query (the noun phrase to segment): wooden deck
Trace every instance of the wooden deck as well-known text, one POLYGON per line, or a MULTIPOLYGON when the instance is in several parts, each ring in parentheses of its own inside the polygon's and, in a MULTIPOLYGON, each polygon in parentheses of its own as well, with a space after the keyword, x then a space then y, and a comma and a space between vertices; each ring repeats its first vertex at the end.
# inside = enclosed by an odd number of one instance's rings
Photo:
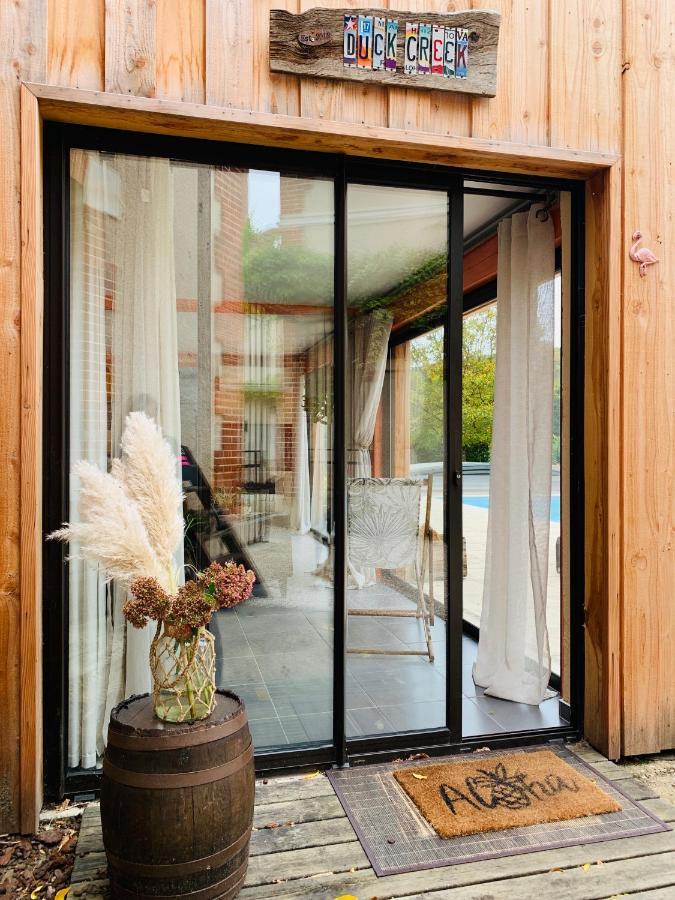
MULTIPOLYGON (((275 897, 290 898, 336 898, 347 893, 362 900, 431 897, 435 900, 528 900, 598 900, 629 894, 631 900, 675 900, 675 831, 573 847, 379 878, 375 875, 327 778, 322 774, 311 777, 300 774, 257 781, 256 804, 248 878, 240 896, 244 900, 275 897)), ((98 806, 92 803, 84 813, 70 897, 102 898, 108 896, 98 806)), ((655 796, 642 782, 626 777, 626 771, 584 745, 573 748, 610 780, 619 781, 623 790, 665 821, 675 824, 675 805, 655 796)))

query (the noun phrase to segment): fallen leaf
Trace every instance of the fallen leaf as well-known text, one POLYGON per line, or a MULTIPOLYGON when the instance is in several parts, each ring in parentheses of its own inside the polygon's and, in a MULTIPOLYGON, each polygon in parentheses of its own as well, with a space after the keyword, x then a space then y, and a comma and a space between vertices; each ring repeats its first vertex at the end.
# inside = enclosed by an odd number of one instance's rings
POLYGON ((268 822, 270 823, 266 823, 263 827, 265 829, 275 829, 280 827, 279 823, 275 822, 268 822))
POLYGON ((346 894, 344 895, 340 895, 335 898, 335 900, 358 900, 358 897, 355 896, 350 894, 346 894))
POLYGON ((60 843, 63 833, 58 829, 51 829, 46 831, 41 832, 36 835, 36 839, 46 846, 52 846, 60 843))
POLYGON ((70 891, 70 887, 66 887, 66 888, 59 890, 57 894, 56 895, 55 900, 63 900, 67 896, 70 891))
POLYGON ((587 871, 591 868, 591 864, 590 863, 586 863, 581 866, 582 870, 587 871))
POLYGON ((13 855, 14 851, 14 846, 7 846, 0 854, 0 866, 6 866, 10 861, 13 855))
POLYGON ((41 884, 36 886, 36 887, 33 891, 30 896, 31 900, 37 900, 38 897, 44 886, 45 885, 41 884))
POLYGON ((322 775, 322 771, 317 771, 310 773, 306 774, 303 776, 303 780, 312 780, 322 775))
POLYGON ((420 780, 427 780, 428 776, 413 772, 412 775, 415 779, 420 780))

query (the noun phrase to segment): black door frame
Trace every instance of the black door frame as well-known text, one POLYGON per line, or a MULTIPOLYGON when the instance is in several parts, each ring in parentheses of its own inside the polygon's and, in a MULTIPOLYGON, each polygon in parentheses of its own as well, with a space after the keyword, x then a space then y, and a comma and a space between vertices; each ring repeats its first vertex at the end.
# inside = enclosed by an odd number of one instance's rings
MULTIPOLYGON (((486 745, 497 747, 521 745, 577 736, 583 729, 584 664, 583 608, 584 580, 583 402, 573 402, 584 395, 584 186, 581 182, 463 170, 449 167, 384 162, 330 154, 276 149, 46 122, 44 128, 45 265, 43 518, 45 535, 67 518, 69 457, 68 434, 69 327, 69 150, 73 148, 173 158, 207 165, 265 169, 290 174, 322 176, 334 180, 334 237, 334 446, 333 481, 335 542, 333 698, 334 728, 332 744, 256 754, 256 766, 263 770, 322 764, 344 764, 391 758, 406 752, 450 753, 486 745), (357 183, 446 191, 448 198, 448 291, 445 320, 445 498, 444 525, 446 534, 462 534, 461 437, 461 355, 463 298, 463 180, 571 192, 573 228, 571 261, 570 334, 571 407, 569 472, 570 490, 570 532, 576 536, 570 548, 571 584, 571 726, 462 739, 461 730, 462 552, 460 538, 447 545, 446 595, 449 599, 446 626, 447 649, 447 720, 446 728, 347 740, 345 729, 345 527, 346 523, 345 412, 347 308, 347 185, 357 183)), ((98 774, 67 772, 67 573, 65 547, 55 542, 43 543, 43 622, 45 795, 50 799, 98 789, 98 774)))

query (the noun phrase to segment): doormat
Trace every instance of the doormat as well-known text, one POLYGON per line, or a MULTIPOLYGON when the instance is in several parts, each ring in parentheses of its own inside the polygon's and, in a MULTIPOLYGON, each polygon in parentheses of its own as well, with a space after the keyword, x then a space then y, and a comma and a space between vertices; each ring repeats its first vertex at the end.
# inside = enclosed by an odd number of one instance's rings
POLYGON ((666 831, 671 829, 639 803, 630 799, 615 783, 609 781, 560 743, 508 752, 498 751, 460 754, 426 761, 401 761, 329 771, 328 776, 376 874, 381 876, 610 840, 666 831), (513 771, 528 772, 526 757, 544 750, 564 761, 575 773, 599 787, 620 809, 576 818, 542 822, 443 838, 439 836, 408 795, 393 773, 411 771, 424 775, 428 769, 467 762, 487 770, 497 767, 499 760, 508 759, 507 775, 513 771))
POLYGON ((508 753, 485 761, 475 755, 471 760, 397 770, 393 774, 424 817, 442 838, 492 831, 620 811, 622 806, 588 778, 576 771, 565 761, 548 749, 526 754, 508 753))

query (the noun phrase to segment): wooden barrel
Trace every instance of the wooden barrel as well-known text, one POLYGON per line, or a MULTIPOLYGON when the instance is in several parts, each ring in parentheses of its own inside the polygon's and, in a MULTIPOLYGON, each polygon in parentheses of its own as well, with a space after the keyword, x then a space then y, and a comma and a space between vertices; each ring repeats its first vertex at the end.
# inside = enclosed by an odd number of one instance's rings
POLYGON ((195 900, 236 897, 245 879, 253 814, 255 781, 252 744, 244 705, 234 693, 219 691, 215 710, 209 718, 189 725, 164 723, 153 716, 152 698, 147 695, 132 698, 116 707, 111 714, 101 788, 101 821, 112 896, 116 898, 188 898, 195 900))

